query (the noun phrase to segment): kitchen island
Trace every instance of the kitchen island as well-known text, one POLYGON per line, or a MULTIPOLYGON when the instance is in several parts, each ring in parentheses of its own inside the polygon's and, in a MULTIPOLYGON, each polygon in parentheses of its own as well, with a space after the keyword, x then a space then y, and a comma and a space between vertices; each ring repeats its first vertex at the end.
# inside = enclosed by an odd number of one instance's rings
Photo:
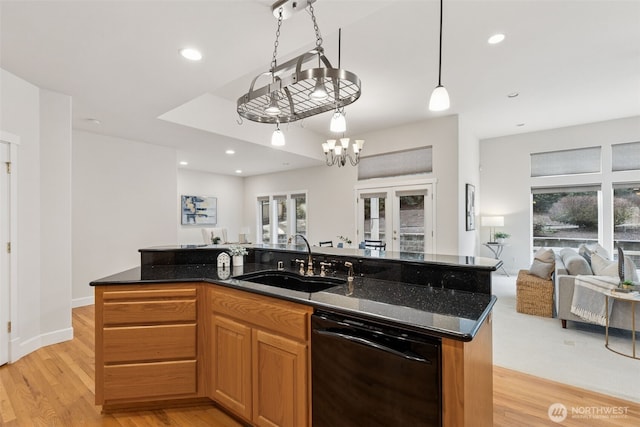
POLYGON ((279 263, 285 271, 298 271, 296 260, 307 259, 300 247, 252 246, 242 268, 228 266, 217 268, 216 257, 227 248, 218 246, 149 248, 141 250, 141 266, 92 282, 96 293, 96 402, 106 410, 154 405, 184 404, 211 400, 252 425, 306 426, 321 423, 313 417, 312 379, 313 332, 310 324, 315 312, 328 312, 385 328, 394 328, 433 340, 439 348, 434 396, 425 396, 439 413, 423 425, 476 426, 492 425, 492 363, 491 312, 495 299, 490 293, 490 273, 499 267, 494 260, 468 257, 439 257, 428 260, 418 259, 415 254, 370 254, 365 251, 313 248, 313 258, 317 274, 321 262, 328 266, 329 277, 346 278, 345 262, 354 265, 355 279, 352 283, 337 284, 317 292, 305 292, 236 279, 235 276, 256 271, 276 270, 279 263))

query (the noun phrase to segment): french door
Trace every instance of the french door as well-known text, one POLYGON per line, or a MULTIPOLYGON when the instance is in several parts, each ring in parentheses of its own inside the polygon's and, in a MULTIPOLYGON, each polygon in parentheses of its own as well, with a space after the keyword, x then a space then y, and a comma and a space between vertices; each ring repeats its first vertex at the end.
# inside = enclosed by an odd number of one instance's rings
POLYGON ((434 239, 434 208, 433 183, 412 185, 400 185, 385 187, 360 188, 356 190, 357 195, 358 225, 357 235, 360 242, 366 239, 381 240, 386 244, 386 249, 396 252, 423 253, 433 253, 435 244, 434 239))

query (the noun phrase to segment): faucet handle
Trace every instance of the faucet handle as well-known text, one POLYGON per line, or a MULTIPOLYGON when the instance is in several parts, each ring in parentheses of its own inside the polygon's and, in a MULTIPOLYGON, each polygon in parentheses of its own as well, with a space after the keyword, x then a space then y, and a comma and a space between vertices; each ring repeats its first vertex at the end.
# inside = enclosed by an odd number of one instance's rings
POLYGON ((299 264, 299 274, 304 275, 305 271, 304 270, 304 266, 305 262, 304 260, 296 259, 295 258, 295 262, 299 264))

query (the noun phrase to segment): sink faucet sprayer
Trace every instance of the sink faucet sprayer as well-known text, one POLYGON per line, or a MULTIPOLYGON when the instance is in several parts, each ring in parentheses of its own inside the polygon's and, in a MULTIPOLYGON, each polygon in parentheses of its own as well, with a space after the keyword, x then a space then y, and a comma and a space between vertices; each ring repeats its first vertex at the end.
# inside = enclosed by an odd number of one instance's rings
POLYGON ((309 276, 314 276, 313 263, 311 249, 311 248, 308 241, 305 236, 304 236, 300 234, 296 234, 288 239, 290 244, 293 238, 294 241, 297 237, 301 237, 304 241, 306 245, 308 253, 308 260, 307 271, 306 275, 309 276))

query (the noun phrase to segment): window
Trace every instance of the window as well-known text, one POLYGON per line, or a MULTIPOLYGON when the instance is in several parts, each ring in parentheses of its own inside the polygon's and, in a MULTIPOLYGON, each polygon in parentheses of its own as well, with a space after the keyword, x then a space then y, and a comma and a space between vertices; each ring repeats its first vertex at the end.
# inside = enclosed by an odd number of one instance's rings
POLYGON ((636 266, 640 266, 640 183, 632 184, 627 183, 623 184, 614 184, 613 189, 613 225, 614 247, 617 251, 618 244, 624 250, 625 254, 632 258, 636 266))
POLYGON ((296 234, 306 235, 307 231, 306 193, 301 193, 297 192, 292 194, 280 194, 269 196, 262 196, 257 199, 258 204, 257 221, 258 230, 261 230, 259 243, 269 243, 286 244, 289 236, 296 234))
POLYGON ((271 237, 270 222, 270 202, 268 197, 263 197, 258 199, 258 230, 260 230, 260 242, 265 243, 271 243, 270 235, 271 237))
POLYGON ((583 187, 564 187, 532 189, 533 214, 532 221, 534 248, 541 247, 549 247, 558 248, 569 247, 578 248, 581 243, 597 242, 600 222, 600 186, 585 186, 583 187))
POLYGON ((294 194, 292 196, 295 212, 295 234, 301 234, 306 235, 307 231, 307 215, 306 198, 306 194, 294 194))

